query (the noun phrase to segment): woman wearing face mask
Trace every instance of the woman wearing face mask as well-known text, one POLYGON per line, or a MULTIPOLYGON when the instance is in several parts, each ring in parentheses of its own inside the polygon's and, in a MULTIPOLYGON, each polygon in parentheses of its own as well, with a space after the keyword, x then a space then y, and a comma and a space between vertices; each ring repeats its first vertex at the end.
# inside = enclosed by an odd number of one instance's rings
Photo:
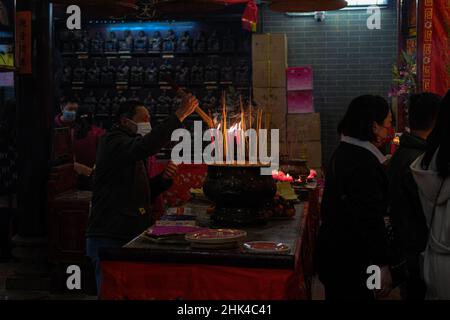
POLYGON ((80 176, 78 180, 79 184, 79 188, 83 189, 90 188, 90 180, 85 178, 91 176, 95 165, 98 143, 100 138, 105 132, 105 130, 94 125, 93 122, 92 113, 87 108, 79 107, 76 113, 76 118, 71 131, 75 165, 75 169, 80 176))
POLYGON ((59 128, 62 127, 71 127, 74 125, 76 118, 76 112, 79 106, 78 103, 77 99, 76 99, 72 97, 63 97, 60 104, 61 109, 61 113, 56 116, 55 119, 55 126, 59 128))
POLYGON ((341 299, 356 299, 372 300, 377 296, 386 296, 390 291, 392 282, 389 264, 388 249, 384 221, 388 205, 388 184, 383 163, 387 160, 379 150, 388 138, 391 126, 392 116, 388 103, 381 96, 365 95, 352 100, 338 128, 341 138, 341 142, 332 157, 327 173, 321 211, 322 219, 317 245, 316 266, 320 279, 325 287, 326 299, 332 300, 341 299), (381 271, 381 289, 373 291, 366 286, 369 275, 366 269, 372 265, 378 266, 381 271))

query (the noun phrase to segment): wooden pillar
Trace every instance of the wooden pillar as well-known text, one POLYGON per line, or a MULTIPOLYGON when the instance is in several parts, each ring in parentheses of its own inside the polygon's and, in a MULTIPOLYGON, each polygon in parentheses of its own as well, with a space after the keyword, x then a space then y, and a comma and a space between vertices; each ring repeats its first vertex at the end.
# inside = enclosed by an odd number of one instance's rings
POLYGON ((27 11, 32 12, 32 74, 16 74, 17 126, 18 177, 17 203, 18 207, 17 220, 17 233, 14 237, 12 255, 20 264, 13 275, 6 279, 6 289, 23 290, 50 290, 50 279, 48 269, 48 249, 46 237, 47 195, 47 184, 49 169, 49 154, 52 111, 54 107, 53 94, 52 49, 52 11, 48 0, 16 0, 16 11, 27 11))

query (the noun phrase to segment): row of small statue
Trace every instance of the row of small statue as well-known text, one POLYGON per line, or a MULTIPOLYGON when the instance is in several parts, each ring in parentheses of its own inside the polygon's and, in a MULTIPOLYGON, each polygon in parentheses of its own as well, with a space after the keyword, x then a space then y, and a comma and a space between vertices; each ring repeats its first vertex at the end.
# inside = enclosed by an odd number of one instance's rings
POLYGON ((148 37, 146 33, 142 30, 134 37, 131 31, 127 30, 123 32, 123 37, 118 38, 116 32, 111 31, 105 39, 101 32, 97 31, 95 37, 91 39, 87 31, 74 33, 72 38, 66 35, 62 40, 62 51, 65 53, 75 53, 132 52, 139 52, 143 53, 150 52, 196 52, 200 53, 205 52, 232 52, 237 49, 248 50, 249 48, 245 41, 239 44, 230 29, 220 40, 216 30, 208 34, 203 31, 199 32, 194 40, 189 31, 185 31, 179 39, 174 30, 169 30, 164 38, 160 31, 155 31, 152 37, 148 37), (238 44, 243 47, 238 48, 238 44))
POLYGON ((176 83, 183 84, 222 83, 233 83, 244 84, 248 83, 250 74, 248 62, 244 59, 239 60, 235 67, 228 58, 223 65, 219 67, 214 61, 210 61, 205 67, 198 59, 191 68, 184 60, 180 60, 175 69, 168 59, 158 66, 153 60, 146 68, 138 62, 130 67, 129 63, 123 59, 117 67, 110 64, 99 67, 96 60, 88 69, 83 65, 83 60, 79 60, 76 66, 65 65, 63 69, 62 82, 66 85, 73 83, 100 84, 129 83, 137 85, 148 84, 156 84, 162 82, 167 82, 167 78, 175 79, 176 83))
MULTIPOLYGON (((112 89, 110 93, 107 89, 100 98, 97 97, 93 90, 91 90, 88 95, 80 99, 79 95, 75 94, 75 97, 80 101, 83 106, 90 109, 92 113, 106 115, 113 114, 117 111, 121 103, 128 101, 142 101, 149 111, 152 115, 159 114, 169 114, 173 108, 181 103, 181 99, 177 96, 173 96, 166 90, 161 90, 157 98, 150 90, 146 97, 142 100, 142 96, 135 90, 128 96, 124 91, 120 90, 116 91, 112 89)), ((202 109, 213 114, 218 110, 218 105, 217 92, 212 90, 208 90, 205 96, 199 99, 202 105, 202 109)))

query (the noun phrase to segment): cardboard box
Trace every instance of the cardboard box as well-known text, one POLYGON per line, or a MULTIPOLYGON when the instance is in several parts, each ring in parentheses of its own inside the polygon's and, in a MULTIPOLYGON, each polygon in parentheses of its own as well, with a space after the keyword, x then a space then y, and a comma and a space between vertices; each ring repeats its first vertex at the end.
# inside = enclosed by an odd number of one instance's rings
POLYGON ((308 114, 287 114, 287 140, 293 142, 308 141, 321 140, 321 128, 320 113, 312 113, 308 114))
POLYGON ((274 113, 281 113, 286 114, 287 112, 286 88, 253 88, 253 100, 257 103, 258 107, 260 107, 267 111, 274 113))
POLYGON ((252 58, 254 62, 263 62, 271 60, 278 61, 283 61, 284 65, 287 65, 287 38, 285 33, 273 33, 271 34, 256 34, 252 36, 252 58))
POLYGON ((321 141, 309 141, 307 142, 287 142, 287 154, 290 159, 300 159, 306 157, 307 162, 307 166, 311 168, 318 168, 322 167, 322 156, 321 141))
POLYGON ((313 92, 308 90, 309 91, 288 91, 287 96, 288 113, 292 114, 305 113, 313 113, 314 109, 313 92))
POLYGON ((274 61, 253 61, 253 87, 266 88, 272 87, 277 88, 286 88, 286 70, 287 66, 284 62, 280 61, 274 61))
POLYGON ((285 142, 287 137, 286 138, 287 133, 286 126, 286 114, 280 113, 270 113, 269 118, 270 116, 270 129, 278 129, 279 131, 279 141, 281 142, 285 142))
POLYGON ((309 90, 313 90, 313 71, 311 66, 306 66, 302 67, 289 67, 286 72, 287 72, 287 90, 290 91, 309 90))

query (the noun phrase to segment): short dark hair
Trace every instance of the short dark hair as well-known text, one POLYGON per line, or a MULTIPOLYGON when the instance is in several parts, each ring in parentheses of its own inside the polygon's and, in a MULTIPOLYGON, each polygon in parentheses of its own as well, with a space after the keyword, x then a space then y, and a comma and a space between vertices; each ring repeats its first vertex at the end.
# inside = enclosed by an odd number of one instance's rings
POLYGON ((116 114, 116 122, 119 123, 121 118, 126 118, 131 119, 136 113, 136 109, 139 107, 145 106, 143 105, 145 104, 139 101, 128 101, 121 104, 116 114))
POLYGON ((338 126, 338 133, 365 141, 375 141, 375 136, 372 127, 374 121, 380 125, 381 125, 389 113, 390 109, 388 102, 383 97, 375 95, 362 95, 352 100, 343 118, 338 126))
POLYGON ((415 130, 427 130, 432 128, 435 122, 438 112, 439 108, 439 104, 441 100, 440 96, 436 94, 428 92, 421 93, 412 95, 409 99, 409 104, 408 108, 409 112, 409 125, 410 129, 415 130))
POLYGON ((79 104, 79 100, 75 97, 70 95, 68 96, 63 96, 60 100, 60 105, 63 106, 67 105, 69 103, 75 103, 79 104))

